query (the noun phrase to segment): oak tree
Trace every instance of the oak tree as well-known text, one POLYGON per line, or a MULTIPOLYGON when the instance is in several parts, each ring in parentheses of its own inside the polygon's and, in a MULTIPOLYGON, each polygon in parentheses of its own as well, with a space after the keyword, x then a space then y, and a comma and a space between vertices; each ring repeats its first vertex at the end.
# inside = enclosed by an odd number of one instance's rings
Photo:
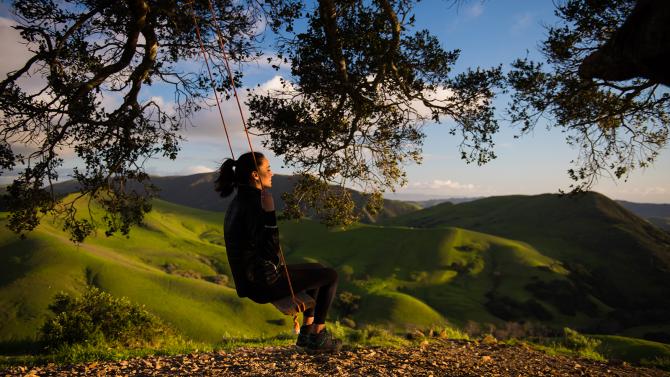
POLYGON ((522 124, 522 134, 532 130, 539 121, 544 119, 550 127, 558 128, 567 134, 567 141, 578 148, 579 154, 568 174, 574 181, 572 188, 577 191, 587 190, 602 176, 625 180, 633 169, 648 167, 667 144, 670 127, 670 100, 667 64, 669 56, 667 47, 670 42, 670 2, 649 0, 567 0, 557 4, 556 13, 560 22, 548 28, 547 38, 541 45, 544 61, 533 61, 527 58, 517 60, 508 76, 513 98, 509 108, 512 120, 522 124))

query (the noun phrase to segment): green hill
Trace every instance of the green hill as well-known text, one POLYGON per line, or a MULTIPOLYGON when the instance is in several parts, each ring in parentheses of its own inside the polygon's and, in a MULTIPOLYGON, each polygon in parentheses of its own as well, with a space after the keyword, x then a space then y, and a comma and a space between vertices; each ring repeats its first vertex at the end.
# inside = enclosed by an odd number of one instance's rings
MULTIPOLYGON (((566 282, 538 283, 523 288, 553 303, 560 308, 572 297, 579 297, 588 294, 613 310, 599 314, 603 319, 593 330, 610 332, 629 327, 665 323, 670 316, 670 296, 666 294, 670 281, 670 236, 597 192, 576 196, 564 196, 554 195, 493 197, 456 205, 439 205, 390 220, 386 224, 426 228, 461 227, 513 239, 522 240, 546 256, 561 261, 563 267, 569 271, 566 282)), ((581 305, 589 312, 593 312, 593 306, 585 302, 581 305)), ((566 306, 564 312, 571 311, 566 306)))
POLYGON ((282 316, 269 305, 257 305, 247 300, 238 299, 233 288, 208 282, 204 278, 225 273, 227 266, 223 247, 201 239, 202 235, 220 228, 210 213, 198 215, 198 211, 182 208, 182 212, 175 214, 173 205, 157 202, 155 211, 148 216, 146 227, 133 229, 131 238, 115 237, 109 238, 97 237, 75 247, 59 229, 56 224, 45 222, 25 240, 20 240, 5 228, 5 216, 0 217, 0 248, 0 341, 29 339, 35 337, 37 328, 44 322, 47 306, 58 291, 73 292, 81 291, 86 284, 93 284, 117 296, 126 296, 134 302, 146 305, 148 309, 191 338, 209 341, 219 341, 224 335, 237 336, 257 336, 264 333, 271 334, 284 330, 283 326, 271 324, 282 316), (169 266, 176 266, 175 270, 168 274, 169 266))
MULTIPOLYGON (((339 291, 349 291, 361 298, 351 318, 358 326, 368 323, 403 327, 454 324, 463 325, 471 321, 501 325, 506 321, 534 321, 556 328, 567 327, 615 332, 636 326, 667 322, 665 292, 667 285, 667 242, 662 233, 600 195, 590 194, 573 203, 552 196, 491 198, 457 205, 440 205, 398 218, 399 225, 359 225, 346 229, 329 229, 312 220, 281 222, 282 243, 289 263, 317 261, 337 268, 340 274, 339 291)), ((56 291, 77 292, 88 283, 141 304, 193 340, 216 341, 225 336, 250 337, 287 332, 286 319, 270 305, 259 305, 235 295, 223 245, 222 213, 193 209, 157 199, 144 224, 132 230, 129 238, 96 236, 75 247, 56 223, 47 219, 25 240, 20 240, 5 228, 7 213, 0 214, 0 343, 32 339, 46 315, 46 308, 56 291)))
MULTIPOLYGON (((47 219, 23 241, 6 229, 7 213, 0 213, 0 343, 26 341, 34 338, 47 313, 47 307, 57 292, 80 292, 89 283, 117 296, 125 296, 134 302, 142 304, 189 338, 211 342, 220 340, 224 337, 249 337, 268 336, 288 332, 287 318, 270 305, 259 305, 247 299, 240 299, 235 294, 223 244, 223 213, 199 210, 155 199, 152 212, 147 215, 144 225, 132 229, 130 237, 97 235, 77 246, 70 242, 58 223, 47 219)), ((444 323, 443 317, 416 299, 402 294, 381 293, 370 302, 385 300, 398 303, 389 306, 387 312, 377 312, 369 317, 372 323, 377 315, 383 323, 427 325, 444 323), (402 316, 414 306, 430 315, 414 319, 402 316)), ((301 253, 294 253, 288 257, 289 261, 301 261, 321 255, 305 248, 301 253)), ((305 221, 305 227, 325 228, 310 221, 305 221)))

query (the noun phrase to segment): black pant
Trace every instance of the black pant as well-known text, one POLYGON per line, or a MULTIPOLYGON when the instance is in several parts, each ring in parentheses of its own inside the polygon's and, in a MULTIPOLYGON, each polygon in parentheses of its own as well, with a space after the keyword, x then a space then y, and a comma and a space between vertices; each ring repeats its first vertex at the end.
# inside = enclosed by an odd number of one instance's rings
MULTIPOLYGON (((304 291, 315 299, 316 303, 315 308, 311 308, 304 312, 304 316, 308 317, 315 316, 314 324, 324 324, 326 316, 335 296, 338 280, 338 276, 336 270, 322 265, 318 263, 305 263, 303 264, 295 264, 287 266, 291 280, 293 290, 296 294, 299 292, 304 291)), ((255 293, 249 297, 254 301, 260 303, 268 303, 291 295, 285 275, 282 270, 282 277, 274 284, 261 289, 257 289, 255 293)))

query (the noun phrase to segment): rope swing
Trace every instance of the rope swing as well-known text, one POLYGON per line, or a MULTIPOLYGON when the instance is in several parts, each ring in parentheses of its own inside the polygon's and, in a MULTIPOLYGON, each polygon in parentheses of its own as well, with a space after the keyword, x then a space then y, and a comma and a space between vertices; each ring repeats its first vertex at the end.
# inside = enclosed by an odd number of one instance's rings
MULTIPOLYGON (((294 332, 298 334, 300 327, 298 320, 298 313, 303 312, 315 305, 314 299, 303 291, 295 295, 281 245, 279 243, 279 252, 280 262, 284 268, 284 273, 286 277, 291 295, 271 303, 283 313, 293 317, 294 328, 294 332)), ((233 77, 225 50, 224 39, 219 24, 214 7, 211 0, 208 0, 209 9, 217 35, 217 39, 225 64, 226 68, 237 104, 242 123, 253 159, 256 171, 260 172, 254 151, 252 145, 250 136, 233 77)), ((233 161, 235 159, 229 135, 215 84, 206 51, 202 39, 195 12, 193 6, 193 0, 189 0, 188 3, 193 20, 202 55, 204 59, 210 79, 222 125, 223 125, 227 141, 233 161)), ((263 185, 261 180, 261 189, 264 189, 263 185)))

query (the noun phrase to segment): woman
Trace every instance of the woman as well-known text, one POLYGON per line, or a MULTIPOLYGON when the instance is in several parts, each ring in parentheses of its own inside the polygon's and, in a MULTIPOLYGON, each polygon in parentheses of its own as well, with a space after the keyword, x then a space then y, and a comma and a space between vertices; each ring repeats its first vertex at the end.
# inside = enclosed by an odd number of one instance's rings
MULTIPOLYGON (((238 297, 247 297, 258 303, 268 303, 290 295, 288 283, 279 256, 279 238, 273 198, 268 189, 272 187, 272 173, 268 161, 260 152, 250 152, 240 156, 237 160, 227 159, 221 166, 215 188, 223 197, 227 197, 237 188, 237 193, 227 209, 224 224, 224 236, 228 258, 238 297), (254 162, 254 155, 258 166, 258 172, 254 162)), ((333 338, 325 328, 326 315, 335 295, 338 280, 336 271, 317 263, 287 265, 294 292, 304 291, 315 299, 317 305, 303 313, 303 322, 296 345, 315 351, 338 351, 342 342, 333 338)))

